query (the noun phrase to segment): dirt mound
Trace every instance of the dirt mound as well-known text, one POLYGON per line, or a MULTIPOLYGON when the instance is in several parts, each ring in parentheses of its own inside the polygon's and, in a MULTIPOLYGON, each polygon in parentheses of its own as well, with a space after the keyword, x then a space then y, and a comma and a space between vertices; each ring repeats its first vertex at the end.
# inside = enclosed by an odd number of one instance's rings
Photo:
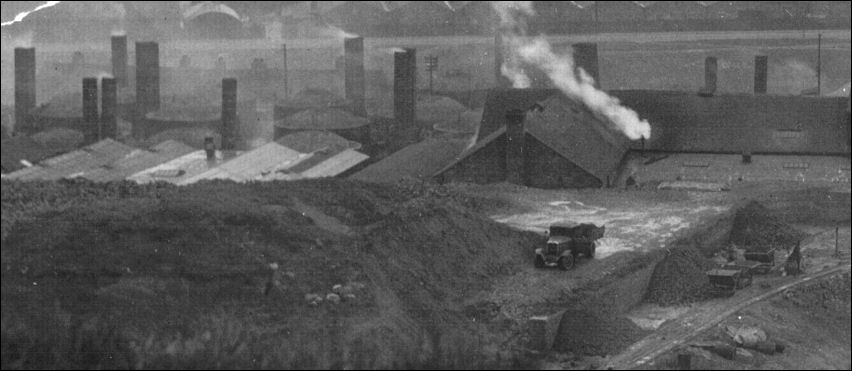
POLYGON ((389 368, 397 366, 470 368, 485 364, 499 346, 495 337, 467 319, 463 299, 489 288, 495 277, 516 272, 535 236, 517 232, 472 212, 447 197, 430 193, 415 198, 394 187, 335 180, 243 184, 207 182, 185 188, 123 185, 112 188, 84 182, 55 183, 32 188, 3 185, 3 222, 10 230, 2 245, 2 304, 3 368, 247 368, 389 368), (329 297, 337 285, 362 288, 312 306, 305 297, 329 297), (273 261, 281 267, 280 289, 265 295, 273 261), (331 219, 346 225, 350 233, 334 233, 321 225, 331 219), (307 204, 313 212, 300 212, 307 204), (7 223, 7 215, 17 216, 7 223))
POLYGON ((756 201, 752 201, 737 211, 734 221, 734 225, 731 235, 731 243, 744 248, 748 251, 756 251, 765 252, 774 248, 785 250, 796 245, 806 235, 783 222, 768 209, 756 201))
POLYGON ((669 255, 657 264, 651 277, 645 297, 645 301, 665 306, 684 304, 706 299, 710 287, 710 283, 705 272, 713 267, 712 263, 691 246, 679 246, 671 249, 669 255))
POLYGON ((572 353, 576 355, 593 356, 603 356, 616 354, 646 335, 646 331, 642 330, 627 318, 613 316, 602 313, 579 309, 572 309, 565 313, 560 324, 554 345, 554 350, 572 353))

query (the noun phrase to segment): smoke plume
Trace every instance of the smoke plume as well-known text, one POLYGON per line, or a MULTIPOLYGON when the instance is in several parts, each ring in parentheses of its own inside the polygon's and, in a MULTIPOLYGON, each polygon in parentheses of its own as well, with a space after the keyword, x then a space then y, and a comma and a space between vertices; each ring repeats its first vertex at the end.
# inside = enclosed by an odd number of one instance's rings
POLYGON ((502 74, 511 80, 514 88, 526 88, 530 86, 530 80, 524 71, 524 65, 532 66, 545 72, 554 85, 568 97, 581 102, 594 112, 610 121, 631 140, 650 138, 651 130, 650 124, 645 120, 641 120, 636 112, 621 105, 618 99, 607 94, 594 86, 594 80, 585 70, 576 67, 573 58, 570 54, 565 55, 554 52, 545 38, 540 36, 530 41, 527 37, 526 18, 535 15, 531 1, 520 1, 508 2, 500 1, 491 3, 500 18, 500 31, 509 53, 501 67, 502 74))

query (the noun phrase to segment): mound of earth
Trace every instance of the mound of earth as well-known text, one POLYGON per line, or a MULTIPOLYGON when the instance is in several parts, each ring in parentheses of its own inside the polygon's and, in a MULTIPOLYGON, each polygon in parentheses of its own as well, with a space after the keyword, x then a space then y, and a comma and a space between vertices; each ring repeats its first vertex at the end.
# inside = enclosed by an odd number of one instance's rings
MULTIPOLYGON (((536 236, 514 231, 472 212, 450 199, 431 194, 413 198, 395 187, 334 180, 240 184, 211 181, 184 188, 139 186, 126 183, 107 187, 86 182, 53 183, 30 189, 3 184, 3 218, 16 215, 2 244, 2 368, 309 368, 480 367, 494 361, 499 345, 496 337, 466 317, 463 299, 489 289, 496 277, 513 273, 525 263, 524 254, 536 236), (273 274, 270 264, 277 263, 279 273, 273 274)), ((492 363, 492 367, 505 367, 509 364, 492 363)))
POLYGON ((652 274, 645 297, 646 302, 667 306, 683 304, 699 301, 707 298, 710 286, 706 271, 713 268, 713 264, 696 249, 690 246, 679 246, 671 249, 666 257, 658 263, 652 274))
POLYGON ((617 354, 647 334, 627 318, 610 315, 600 312, 593 312, 587 309, 573 309, 567 311, 562 318, 556 337, 554 345, 554 350, 587 356, 603 356, 617 354))
POLYGON ((764 252, 773 249, 787 249, 796 245, 806 235, 782 221, 769 210, 758 202, 753 201, 737 211, 734 221, 733 229, 731 233, 731 243, 750 251, 764 252))

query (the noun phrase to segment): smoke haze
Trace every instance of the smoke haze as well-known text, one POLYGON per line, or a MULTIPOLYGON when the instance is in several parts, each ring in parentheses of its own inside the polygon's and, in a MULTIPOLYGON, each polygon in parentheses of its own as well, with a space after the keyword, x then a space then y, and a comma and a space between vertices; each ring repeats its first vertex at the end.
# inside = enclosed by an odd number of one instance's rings
POLYGON ((646 120, 641 120, 636 112, 621 105, 618 99, 610 96, 594 86, 594 79, 581 68, 575 68, 573 57, 569 54, 563 55, 555 53, 545 38, 540 36, 530 41, 527 37, 525 17, 536 16, 531 1, 517 1, 513 2, 493 2, 493 6, 501 20, 499 32, 503 35, 504 45, 509 52, 501 68, 501 73, 512 81, 514 88, 529 88, 530 80, 524 69, 524 64, 533 66, 545 72, 554 85, 567 96, 583 103, 594 112, 610 121, 631 140, 638 140, 642 138, 650 138, 651 126, 646 120))

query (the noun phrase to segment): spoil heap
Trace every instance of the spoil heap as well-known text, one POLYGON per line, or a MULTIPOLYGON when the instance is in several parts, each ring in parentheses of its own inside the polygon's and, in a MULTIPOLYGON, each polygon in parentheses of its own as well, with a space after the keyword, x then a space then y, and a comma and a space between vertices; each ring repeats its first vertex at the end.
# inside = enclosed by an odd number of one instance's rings
POLYGON ((572 353, 576 355, 595 356, 604 356, 617 354, 647 334, 627 318, 614 316, 601 312, 594 312, 590 308, 584 309, 572 309, 567 311, 562 318, 554 346, 554 350, 572 353))
POLYGON ((705 271, 712 268, 713 264, 696 249, 690 246, 679 246, 671 249, 669 255, 657 264, 651 277, 644 301, 665 306, 678 305, 699 301, 707 298, 710 283, 705 271))
POLYGON ((2 338, 3 368, 390 368, 405 365, 412 367, 506 367, 510 364, 492 363, 499 342, 479 324, 472 324, 464 314, 464 299, 490 288, 497 277, 514 273, 527 261, 523 255, 538 237, 508 229, 457 204, 453 199, 431 194, 413 198, 395 187, 334 180, 237 184, 226 182, 206 182, 188 187, 137 186, 123 182, 109 187, 83 182, 54 183, 30 188, 3 182, 3 223, 10 230, 2 245, 2 338), (270 263, 277 263, 281 272, 274 289, 264 294, 272 276, 270 263), (327 228, 330 221, 347 225, 345 234, 327 228))
POLYGON ((731 244, 744 248, 748 251, 764 252, 773 249, 786 250, 796 245, 805 235, 801 232, 784 223, 765 207, 756 201, 752 201, 738 211, 735 216, 733 229, 731 235, 731 244))

